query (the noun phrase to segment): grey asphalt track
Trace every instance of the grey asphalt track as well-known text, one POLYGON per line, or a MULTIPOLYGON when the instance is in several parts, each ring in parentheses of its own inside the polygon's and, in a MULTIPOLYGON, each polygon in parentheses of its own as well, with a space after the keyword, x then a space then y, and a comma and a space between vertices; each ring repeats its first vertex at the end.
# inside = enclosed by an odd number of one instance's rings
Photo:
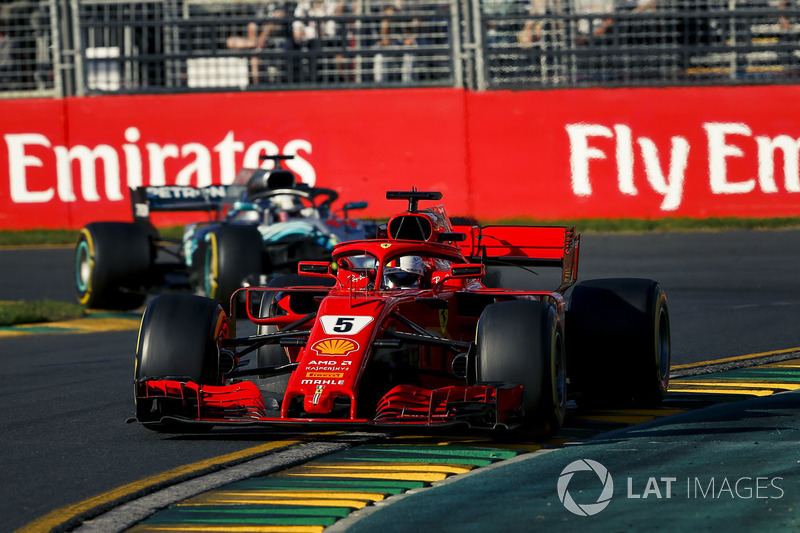
MULTIPOLYGON (((132 412, 132 378, 136 331, 113 333, 0 338, 0 396, 4 407, 0 414, 0 467, 5 481, 0 491, 0 531, 11 531, 57 508, 172 468, 253 446, 276 436, 247 434, 182 437, 160 435, 123 422, 132 412)), ((583 236, 580 278, 628 276, 657 278, 668 292, 672 321, 674 365, 799 346, 800 284, 797 273, 800 256, 800 230, 583 236)), ((72 301, 72 249, 0 250, 0 300, 51 298, 72 301)), ((628 455, 602 455, 611 474, 633 461, 628 455)), ((557 475, 569 462, 549 466, 557 475)), ((654 475, 677 475, 670 471, 653 468, 654 475)), ((464 499, 460 505, 475 508, 474 499, 464 499)), ((548 472, 534 474, 548 480, 548 472)), ((552 479, 547 497, 552 499, 552 479)), ((715 442, 704 442, 713 451, 715 442)))

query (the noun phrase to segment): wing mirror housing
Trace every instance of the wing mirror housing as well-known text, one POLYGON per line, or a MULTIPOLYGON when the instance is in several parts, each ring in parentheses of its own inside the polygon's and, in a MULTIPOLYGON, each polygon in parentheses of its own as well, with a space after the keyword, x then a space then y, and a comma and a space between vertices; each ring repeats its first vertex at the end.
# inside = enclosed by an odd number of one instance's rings
POLYGON ((352 210, 364 209, 368 207, 368 204, 365 200, 360 202, 350 202, 345 204, 343 208, 345 212, 352 210))
POLYGON ((321 277, 336 278, 332 271, 330 262, 322 261, 301 261, 298 265, 298 274, 311 277, 321 277))
POLYGON ((475 263, 469 263, 463 264, 452 265, 449 272, 448 277, 452 279, 456 279, 483 278, 485 275, 485 267, 483 264, 475 263))

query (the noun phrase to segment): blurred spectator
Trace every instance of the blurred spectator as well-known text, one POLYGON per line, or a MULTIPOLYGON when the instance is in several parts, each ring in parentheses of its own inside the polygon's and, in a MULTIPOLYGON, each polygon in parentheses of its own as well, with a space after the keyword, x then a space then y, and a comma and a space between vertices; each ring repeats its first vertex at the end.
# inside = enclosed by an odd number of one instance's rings
MULTIPOLYGON (((339 24, 330 18, 341 15, 345 12, 344 0, 301 0, 297 5, 294 12, 293 34, 294 40, 299 49, 304 53, 298 66, 301 81, 320 81, 324 80, 318 68, 320 52, 325 49, 343 47, 345 36, 338 34, 339 24)), ((334 60, 339 70, 343 60, 341 55, 336 55, 334 60)))
MULTIPOLYGON (((409 83, 418 80, 417 65, 417 55, 413 52, 414 48, 429 46, 431 42, 428 36, 423 35, 421 18, 415 17, 406 18, 394 15, 403 15, 407 12, 398 9, 399 3, 385 4, 382 13, 387 16, 380 21, 377 39, 373 47, 391 49, 392 53, 379 53, 375 55, 373 67, 373 78, 375 82, 383 82, 387 81, 409 83)), ((408 13, 422 13, 426 9, 425 5, 405 3, 408 7, 408 13)))
MULTIPOLYGON (((617 3, 613 0, 574 0, 576 14, 601 14, 610 15, 616 12, 630 12, 634 13, 656 9, 657 0, 617 0, 617 3)), ((600 38, 614 32, 614 17, 579 18, 577 30, 579 35, 577 40, 577 44, 586 44, 595 38, 600 38)))
MULTIPOLYGON (((374 56, 373 71, 373 78, 376 83, 391 81, 399 81, 398 70, 396 64, 398 60, 398 56, 379 52, 374 56)), ((392 22, 391 18, 384 18, 380 22, 377 40, 373 46, 377 49, 397 50, 401 43, 400 39, 394 34, 392 22)), ((384 14, 390 16, 395 14, 395 5, 387 4, 383 9, 384 14)))
MULTIPOLYGON (((421 20, 418 18, 414 18, 403 25, 402 46, 407 49, 411 49, 430 45, 428 38, 422 35, 421 26, 421 20)), ((409 83, 418 80, 416 53, 409 52, 405 52, 402 57, 401 74, 402 82, 409 83)))
MULTIPOLYGON (((521 30, 517 31, 516 38, 517 42, 521 47, 526 48, 532 47, 542 39, 543 20, 539 17, 525 22, 521 30)), ((545 15, 547 11, 546 0, 531 0, 526 14, 538 17, 545 15)))
MULTIPOLYGON (((778 28, 783 36, 793 34, 793 28, 792 21, 788 15, 781 14, 778 19, 778 28)), ((781 0, 777 5, 778 10, 784 10, 792 8, 791 1, 787 0, 781 0)))
MULTIPOLYGON (((227 48, 234 50, 252 50, 256 52, 263 50, 280 51, 286 52, 292 48, 293 42, 289 30, 288 22, 267 20, 259 31, 257 22, 252 22, 248 24, 245 36, 230 36, 226 42, 227 48)), ((285 60, 272 58, 266 59, 261 58, 255 53, 250 59, 250 70, 251 82, 256 85, 266 82, 273 83, 286 80, 286 71, 285 60), (259 68, 264 65, 265 69, 259 68)), ((286 11, 279 7, 271 6, 266 14, 267 18, 280 19, 286 17, 286 11)))
MULTIPOLYGON (((778 19, 778 33, 777 40, 779 44, 785 47, 778 50, 778 61, 782 68, 788 71, 792 70, 795 48, 798 43, 798 34, 794 27, 793 18, 781 13, 778 19)), ((793 8, 791 0, 781 0, 776 7, 780 10, 789 9, 793 8)))
POLYGON ((14 66, 12 45, 13 45, 11 38, 6 32, 4 26, 4 22, 0 19, 0 91, 9 90, 13 90, 14 72, 14 66))
MULTIPOLYGON (((609 17, 596 16, 577 19, 576 36, 576 43, 580 45, 585 45, 594 37, 602 36, 612 24, 613 19, 609 17)), ((574 0, 574 12, 578 15, 606 15, 614 13, 614 0, 574 0)))

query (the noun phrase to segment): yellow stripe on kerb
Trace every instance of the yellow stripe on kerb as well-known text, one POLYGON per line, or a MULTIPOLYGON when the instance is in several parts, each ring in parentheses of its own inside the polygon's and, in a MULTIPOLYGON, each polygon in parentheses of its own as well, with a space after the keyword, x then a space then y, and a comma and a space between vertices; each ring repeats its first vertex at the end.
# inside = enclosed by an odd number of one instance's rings
POLYGON ((371 492, 345 491, 332 491, 323 489, 321 490, 291 491, 275 490, 233 491, 222 490, 209 492, 187 500, 185 504, 198 504, 202 502, 206 504, 212 504, 221 501, 235 501, 239 499, 277 499, 281 500, 290 498, 295 499, 348 499, 370 501, 379 501, 385 498, 382 494, 371 492))
POLYGON ((341 499, 303 499, 255 498, 217 499, 211 498, 207 501, 197 502, 182 502, 175 505, 189 507, 193 506, 216 505, 280 505, 303 506, 330 507, 347 507, 356 509, 360 509, 368 505, 371 502, 357 500, 341 499))
POLYGON ((751 354, 701 362, 678 365, 672 365, 670 370, 688 369, 723 363, 753 359, 775 355, 780 355, 795 352, 800 352, 800 347, 751 354))
MULTIPOLYGON (((727 380, 704 380, 692 382, 683 382, 677 385, 679 387, 700 387, 704 388, 717 387, 734 391, 741 389, 758 389, 773 390, 777 389, 784 390, 795 390, 800 389, 800 384, 796 383, 786 383, 778 381, 738 381, 734 382, 727 380)), ((674 391, 673 387, 670 387, 670 391, 674 391)))
POLYGON ((215 466, 243 459, 283 447, 290 446, 301 442, 297 440, 290 441, 276 441, 180 467, 127 484, 74 504, 68 505, 57 509, 19 529, 16 533, 38 533, 44 531, 49 531, 74 518, 99 506, 105 505, 162 483, 215 466))
POLYGON ((717 388, 719 389, 703 388, 688 388, 684 389, 680 388, 674 388, 670 387, 670 392, 696 393, 707 394, 736 394, 758 396, 768 396, 773 394, 773 391, 769 390, 732 389, 725 389, 717 388))

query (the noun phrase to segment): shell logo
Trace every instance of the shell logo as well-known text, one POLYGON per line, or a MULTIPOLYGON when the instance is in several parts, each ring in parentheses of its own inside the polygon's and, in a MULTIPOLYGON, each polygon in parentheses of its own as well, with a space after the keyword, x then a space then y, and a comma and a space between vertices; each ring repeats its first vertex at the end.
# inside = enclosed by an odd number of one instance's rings
POLYGON ((354 341, 347 339, 333 338, 317 341, 311 348, 321 355, 338 356, 343 356, 359 348, 358 344, 354 341))

